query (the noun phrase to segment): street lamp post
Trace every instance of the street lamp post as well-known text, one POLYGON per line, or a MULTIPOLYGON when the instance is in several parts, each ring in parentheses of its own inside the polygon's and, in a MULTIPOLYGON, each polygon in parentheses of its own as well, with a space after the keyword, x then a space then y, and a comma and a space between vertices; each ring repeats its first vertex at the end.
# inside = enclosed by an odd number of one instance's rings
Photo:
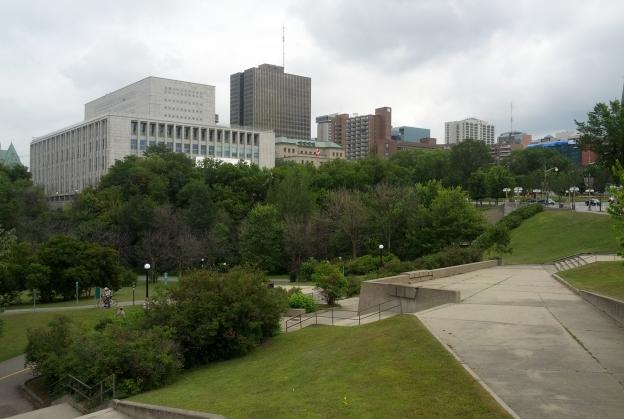
POLYGON ((506 201, 509 202, 508 195, 509 192, 511 192, 511 188, 506 187, 501 190, 506 194, 506 201))
MULTIPOLYGON (((523 189, 522 187, 514 187, 514 191, 513 189, 515 195, 518 195, 522 193, 523 189)), ((517 208, 519 204, 519 200, 517 198, 516 202, 516 206, 517 208)))
POLYGON ((569 188, 569 190, 571 198, 571 209, 574 210, 575 210, 575 196, 578 191, 579 193, 579 188, 575 186, 573 186, 569 188))
POLYGON ((145 304, 147 310, 149 307, 149 280, 148 276, 149 270, 152 266, 148 263, 144 263, 145 275, 146 282, 145 295, 145 304))
POLYGON ((547 182, 546 184, 547 178, 547 173, 551 172, 549 171, 555 171, 553 172, 557 173, 559 169, 556 166, 549 169, 544 168, 544 182, 543 189, 545 196, 545 201, 547 202, 549 198, 549 190, 547 187, 547 182))
POLYGON ((383 266, 383 253, 384 245, 382 244, 379 245, 380 257, 380 267, 383 266))
POLYGON ((345 274, 345 267, 341 256, 338 257, 338 258, 341 265, 341 270, 342 268, 343 277, 345 274))

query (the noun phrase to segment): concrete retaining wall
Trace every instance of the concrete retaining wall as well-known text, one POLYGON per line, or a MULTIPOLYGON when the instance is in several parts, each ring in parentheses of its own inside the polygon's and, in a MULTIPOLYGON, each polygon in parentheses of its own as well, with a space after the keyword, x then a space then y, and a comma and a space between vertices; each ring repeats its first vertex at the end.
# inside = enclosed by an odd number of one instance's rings
POLYGON ((624 302, 613 298, 590 292, 578 289, 557 274, 551 274, 554 278, 573 292, 608 315, 621 324, 624 325, 624 302))
POLYGON ((578 290, 579 296, 610 316, 624 326, 624 302, 619 300, 593 293, 581 290, 578 290))
POLYGON ((112 407, 116 410, 132 418, 141 419, 183 419, 194 418, 225 419, 225 416, 214 414, 166 407, 133 402, 129 401, 113 400, 112 407))
POLYGON ((426 281, 471 272, 476 270, 489 268, 500 265, 498 259, 430 270, 411 271, 400 275, 362 282, 358 308, 361 312, 376 305, 392 299, 400 301, 403 312, 415 312, 443 304, 460 302, 460 291, 434 289, 421 285, 426 281))

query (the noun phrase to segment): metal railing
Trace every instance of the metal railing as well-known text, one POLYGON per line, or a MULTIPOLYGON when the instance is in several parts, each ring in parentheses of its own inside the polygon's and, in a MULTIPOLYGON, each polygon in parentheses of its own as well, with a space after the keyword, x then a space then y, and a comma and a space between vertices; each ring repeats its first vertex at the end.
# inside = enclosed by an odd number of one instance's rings
POLYGON ((381 314, 388 311, 398 308, 402 314, 402 307, 400 301, 392 300, 388 300, 361 310, 353 310, 338 308, 334 308, 316 311, 312 313, 301 314, 287 319, 285 325, 285 331, 287 332, 291 329, 299 326, 299 329, 313 324, 318 325, 320 319, 330 319, 329 323, 333 326, 336 321, 357 321, 357 325, 361 325, 362 321, 370 317, 377 315, 379 321, 381 318, 381 314), (355 315, 343 316, 339 314, 344 313, 355 313, 355 315), (314 323, 304 325, 307 321, 314 319, 314 323), (389 302, 395 305, 386 307, 389 302))
POLYGON ((116 398, 116 390, 115 375, 111 374, 93 385, 89 385, 71 374, 67 374, 52 386, 52 395, 56 398, 66 395, 70 396, 87 411, 102 404, 103 402, 116 398))

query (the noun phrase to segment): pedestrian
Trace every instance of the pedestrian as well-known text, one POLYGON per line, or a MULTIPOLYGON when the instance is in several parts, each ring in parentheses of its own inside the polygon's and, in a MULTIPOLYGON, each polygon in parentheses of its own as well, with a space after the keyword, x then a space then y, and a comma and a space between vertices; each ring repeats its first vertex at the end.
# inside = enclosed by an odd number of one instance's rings
POLYGON ((104 307, 106 308, 110 308, 111 304, 112 295, 112 291, 107 287, 105 287, 104 290, 103 295, 104 307))

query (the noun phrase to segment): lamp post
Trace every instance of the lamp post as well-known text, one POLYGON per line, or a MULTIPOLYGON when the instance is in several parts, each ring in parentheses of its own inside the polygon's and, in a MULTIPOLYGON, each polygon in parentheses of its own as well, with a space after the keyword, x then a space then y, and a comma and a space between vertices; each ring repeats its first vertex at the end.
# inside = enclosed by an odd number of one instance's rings
MULTIPOLYGON (((522 193, 523 189, 522 187, 514 187, 514 191, 513 189, 515 195, 518 195, 522 193)), ((516 200, 516 208, 519 204, 519 200, 516 200)))
POLYGON ((501 190, 505 193, 506 197, 506 202, 509 202, 508 195, 509 192, 511 192, 511 188, 506 187, 501 190))
POLYGON ((555 171, 553 172, 557 173, 559 169, 556 166, 549 169, 544 168, 544 183, 543 188, 545 196, 545 201, 547 202, 549 198, 549 190, 547 186, 547 173, 551 172, 549 171, 555 171))
POLYGON ((145 304, 147 310, 149 307, 149 280, 148 276, 149 270, 152 266, 148 263, 144 263, 145 275, 146 282, 145 295, 145 304))
POLYGON ((380 267, 383 266, 383 252, 384 246, 383 244, 379 244, 380 258, 380 267))
POLYGON ((579 188, 575 186, 573 186, 569 188, 569 190, 571 198, 571 209, 574 210, 575 210, 575 196, 578 191, 579 193, 579 188))
POLYGON ((338 257, 338 258, 341 265, 341 270, 342 268, 343 277, 345 274, 345 267, 341 256, 338 257))

